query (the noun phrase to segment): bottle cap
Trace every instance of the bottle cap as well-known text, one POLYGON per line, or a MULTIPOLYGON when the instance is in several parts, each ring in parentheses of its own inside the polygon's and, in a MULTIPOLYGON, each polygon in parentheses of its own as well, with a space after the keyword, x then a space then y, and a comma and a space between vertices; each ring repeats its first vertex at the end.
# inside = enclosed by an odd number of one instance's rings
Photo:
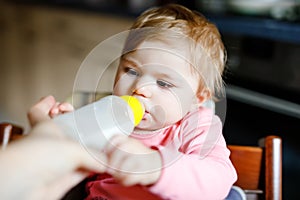
POLYGON ((135 126, 139 124, 142 119, 142 118, 144 114, 144 109, 142 105, 139 100, 136 97, 125 95, 120 97, 122 98, 122 99, 126 101, 132 110, 133 111, 134 119, 134 124, 135 126))

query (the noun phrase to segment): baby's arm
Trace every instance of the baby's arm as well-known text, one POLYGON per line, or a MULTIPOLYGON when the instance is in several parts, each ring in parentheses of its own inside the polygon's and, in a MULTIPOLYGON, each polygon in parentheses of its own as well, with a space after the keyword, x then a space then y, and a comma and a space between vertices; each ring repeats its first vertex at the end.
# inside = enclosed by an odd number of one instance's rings
POLYGON ((201 115, 196 122, 193 116, 183 125, 182 135, 178 135, 178 144, 174 139, 175 144, 159 148, 161 153, 164 166, 159 180, 153 186, 149 188, 151 192, 160 196, 165 199, 224 199, 228 193, 231 187, 237 178, 236 172, 229 158, 230 153, 226 146, 226 143, 222 134, 222 124, 219 118, 213 117, 213 118, 201 115), (177 152, 177 144, 180 145, 177 152), (194 125, 198 123, 198 127, 194 125))
POLYGON ((224 147, 217 145, 213 151, 209 155, 204 158, 200 158, 197 154, 178 154, 178 159, 174 162, 170 163, 170 158, 165 151, 163 154, 163 161, 167 166, 163 168, 160 178, 154 185, 149 188, 151 192, 159 196, 163 199, 224 199, 227 195, 231 187, 237 178, 235 170, 229 159, 229 152, 227 152, 226 147, 224 147))
POLYGON ((39 122, 52 118, 60 114, 62 114, 66 112, 70 112, 74 110, 73 106, 71 104, 67 103, 60 103, 56 101, 54 97, 50 95, 51 96, 48 96, 43 98, 30 108, 27 115, 31 126, 33 127, 35 125, 39 122))

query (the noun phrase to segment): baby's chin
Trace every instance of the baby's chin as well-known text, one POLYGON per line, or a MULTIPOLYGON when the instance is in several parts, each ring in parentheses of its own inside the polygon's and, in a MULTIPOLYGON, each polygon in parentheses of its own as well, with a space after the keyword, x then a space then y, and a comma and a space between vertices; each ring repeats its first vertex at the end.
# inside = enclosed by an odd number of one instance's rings
POLYGON ((155 127, 147 126, 141 123, 140 125, 139 123, 139 125, 135 127, 134 132, 148 134, 146 133, 151 133, 160 129, 160 127, 155 127))
POLYGON ((145 135, 148 134, 152 134, 153 132, 153 130, 144 129, 136 128, 134 130, 135 135, 136 134, 141 134, 145 135))
POLYGON ((155 126, 147 126, 141 123, 140 125, 139 123, 139 125, 135 127, 134 132, 134 133, 143 134, 153 134, 155 132, 168 127, 171 125, 165 124, 159 124, 158 126, 158 124, 155 126))
POLYGON ((139 125, 135 127, 134 132, 138 132, 139 134, 139 132, 147 134, 145 133, 151 133, 155 131, 161 129, 158 127, 154 127, 146 126, 142 124, 139 124, 139 125))

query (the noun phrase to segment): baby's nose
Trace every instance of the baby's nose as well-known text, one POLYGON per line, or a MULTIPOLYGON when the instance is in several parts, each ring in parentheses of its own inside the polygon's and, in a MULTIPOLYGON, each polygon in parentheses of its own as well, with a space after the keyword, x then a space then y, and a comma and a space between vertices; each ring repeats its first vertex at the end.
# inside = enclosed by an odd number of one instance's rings
POLYGON ((152 96, 152 89, 154 84, 152 80, 148 79, 145 77, 141 78, 136 82, 135 89, 134 87, 133 93, 140 96, 146 97, 148 98, 152 96))
POLYGON ((146 85, 139 87, 134 90, 133 93, 140 96, 147 98, 150 98, 152 96, 152 92, 150 87, 152 86, 150 85, 146 85))

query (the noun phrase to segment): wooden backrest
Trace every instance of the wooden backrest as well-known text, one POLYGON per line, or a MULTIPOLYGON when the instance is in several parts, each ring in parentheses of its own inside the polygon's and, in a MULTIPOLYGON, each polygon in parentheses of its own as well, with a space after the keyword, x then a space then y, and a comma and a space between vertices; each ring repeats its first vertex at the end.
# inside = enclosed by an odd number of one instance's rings
POLYGON ((20 137, 24 136, 24 132, 22 127, 14 125, 10 123, 8 123, 2 122, 4 123, 0 123, 0 147, 3 149, 7 146, 9 142, 20 138, 20 137))
POLYGON ((249 146, 227 145, 231 152, 231 156, 230 157, 237 171, 238 175, 238 179, 235 184, 243 189, 249 195, 253 194, 257 194, 265 199, 270 200, 282 200, 282 142, 280 137, 274 136, 268 136, 259 140, 259 144, 257 147, 249 146))

